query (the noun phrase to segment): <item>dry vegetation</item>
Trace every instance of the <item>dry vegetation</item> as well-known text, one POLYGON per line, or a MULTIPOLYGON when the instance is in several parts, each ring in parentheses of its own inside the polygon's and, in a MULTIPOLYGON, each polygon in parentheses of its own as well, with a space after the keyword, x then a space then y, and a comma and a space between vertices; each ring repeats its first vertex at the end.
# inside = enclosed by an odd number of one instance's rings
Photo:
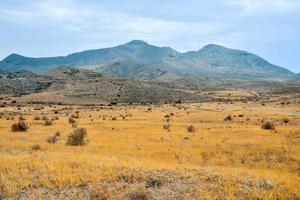
POLYGON ((37 104, 22 106, 8 105, 0 108, 0 161, 0 199, 121 199, 139 200, 158 199, 300 199, 300 103, 281 104, 277 102, 261 105, 261 103, 219 103, 186 104, 92 106, 44 105, 37 104))

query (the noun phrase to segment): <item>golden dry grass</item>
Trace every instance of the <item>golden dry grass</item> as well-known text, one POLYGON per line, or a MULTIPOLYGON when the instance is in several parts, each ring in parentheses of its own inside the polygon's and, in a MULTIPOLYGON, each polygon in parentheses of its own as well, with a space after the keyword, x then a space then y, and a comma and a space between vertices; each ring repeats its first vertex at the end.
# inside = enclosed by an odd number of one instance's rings
POLYGON ((293 104, 281 106, 275 103, 264 106, 253 103, 243 104, 205 103, 203 104, 157 105, 141 106, 93 107, 66 106, 62 105, 51 106, 44 106, 44 110, 35 110, 36 105, 23 107, 19 110, 15 107, 5 107, 0 110, 4 115, 0 120, 0 192, 4 197, 21 198, 24 194, 26 198, 72 199, 118 199, 131 198, 130 193, 142 190, 149 199, 276 199, 295 199, 300 198, 300 120, 299 105, 293 104), (77 126, 87 128, 89 144, 83 146, 67 146, 65 142, 67 137, 74 129, 67 119, 78 110, 77 126), (11 132, 11 125, 17 122, 20 114, 25 117, 30 127, 27 132, 11 132), (34 116, 60 117, 50 126, 45 126, 42 120, 34 120, 34 116), (268 120, 275 123, 275 130, 262 130, 261 125, 261 120, 268 120), (163 186, 151 188, 146 187, 150 178, 160 180, 163 186), (61 135, 57 143, 53 144, 46 142, 47 138, 59 131, 61 135), (188 125, 193 125, 197 131, 191 133, 187 132, 188 125), (36 144, 41 145, 41 150, 34 150, 30 147, 36 144), (15 120, 7 120, 8 113, 13 113, 15 120), (223 121, 228 114, 233 117, 233 121, 223 121), (170 124, 169 131, 162 127, 166 123, 170 124), (289 119, 288 125, 282 122, 283 117, 289 119), (165 115, 170 115, 168 123, 165 115), (59 114, 54 114, 55 109, 59 114), (116 116, 116 120, 111 119, 116 116))

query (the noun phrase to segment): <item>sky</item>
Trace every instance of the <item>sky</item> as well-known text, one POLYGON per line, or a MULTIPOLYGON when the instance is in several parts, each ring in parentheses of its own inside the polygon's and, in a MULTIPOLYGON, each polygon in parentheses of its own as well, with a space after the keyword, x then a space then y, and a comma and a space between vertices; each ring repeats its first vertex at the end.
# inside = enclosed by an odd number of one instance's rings
POLYGON ((143 40, 151 44, 159 46, 169 46, 181 52, 201 49, 205 45, 213 43, 232 48, 245 50, 257 54, 272 63, 289 69, 294 72, 300 73, 300 0, 217 0, 211 1, 201 0, 65 0, 0 0, 0 60, 11 54, 15 53, 31 57, 59 56, 90 49, 96 49, 114 46, 128 42, 134 39, 143 40))

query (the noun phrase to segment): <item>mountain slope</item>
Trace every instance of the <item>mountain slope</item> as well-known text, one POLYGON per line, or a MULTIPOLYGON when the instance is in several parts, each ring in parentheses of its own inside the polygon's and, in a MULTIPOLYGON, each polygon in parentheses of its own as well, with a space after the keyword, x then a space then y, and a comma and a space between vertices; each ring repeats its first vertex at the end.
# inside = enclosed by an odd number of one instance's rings
POLYGON ((123 77, 135 76, 133 77, 139 79, 152 74, 156 76, 157 70, 180 74, 191 74, 199 76, 220 77, 245 78, 255 79, 282 78, 287 78, 295 75, 287 69, 273 65, 256 55, 243 51, 226 48, 218 45, 207 45, 198 51, 194 51, 183 53, 178 52, 171 48, 167 47, 159 47, 151 45, 143 41, 135 40, 128 43, 114 47, 95 50, 90 50, 71 54, 67 56, 63 57, 35 58, 29 58, 14 54, 9 56, 0 62, 0 69, 8 71, 18 71, 22 69, 30 70, 36 72, 45 72, 60 66, 69 66, 96 70, 109 75, 117 75, 123 77), (146 71, 146 75, 144 74, 138 76, 139 72, 146 71))

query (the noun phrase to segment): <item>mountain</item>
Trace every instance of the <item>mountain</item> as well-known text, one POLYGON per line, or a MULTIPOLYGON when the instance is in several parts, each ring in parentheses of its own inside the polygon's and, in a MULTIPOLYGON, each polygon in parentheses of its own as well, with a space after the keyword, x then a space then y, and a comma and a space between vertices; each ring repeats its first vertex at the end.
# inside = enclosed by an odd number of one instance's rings
POLYGON ((158 77, 164 73, 165 72, 157 68, 148 66, 144 64, 133 62, 130 60, 127 61, 125 60, 121 62, 116 62, 112 64, 107 65, 100 67, 95 68, 94 70, 101 73, 106 76, 119 77, 141 80, 149 80, 154 79, 158 77))
POLYGON ((95 72, 91 70, 74 68, 75 67, 67 67, 63 66, 50 70, 46 75, 54 79, 63 80, 73 79, 74 80, 83 79, 87 79, 99 77, 102 77, 102 74, 95 72))
POLYGON ((165 71, 176 74, 191 74, 197 76, 220 77, 236 78, 255 79, 285 78, 293 77, 294 73, 284 68, 273 65, 259 56, 244 51, 236 50, 213 44, 208 45, 197 51, 193 51, 182 53, 168 47, 158 47, 139 40, 134 40, 128 43, 114 47, 94 50, 90 50, 59 57, 37 58, 30 58, 15 54, 10 55, 0 62, 0 69, 8 71, 18 71, 22 69, 28 70, 39 73, 43 73, 60 66, 65 66, 90 69, 103 73, 105 75, 125 77, 127 78, 132 77, 138 79, 146 79, 159 77, 160 73, 165 71))
POLYGON ((284 82, 290 84, 295 85, 300 85, 300 73, 299 73, 297 74, 296 74, 289 79, 284 82))

